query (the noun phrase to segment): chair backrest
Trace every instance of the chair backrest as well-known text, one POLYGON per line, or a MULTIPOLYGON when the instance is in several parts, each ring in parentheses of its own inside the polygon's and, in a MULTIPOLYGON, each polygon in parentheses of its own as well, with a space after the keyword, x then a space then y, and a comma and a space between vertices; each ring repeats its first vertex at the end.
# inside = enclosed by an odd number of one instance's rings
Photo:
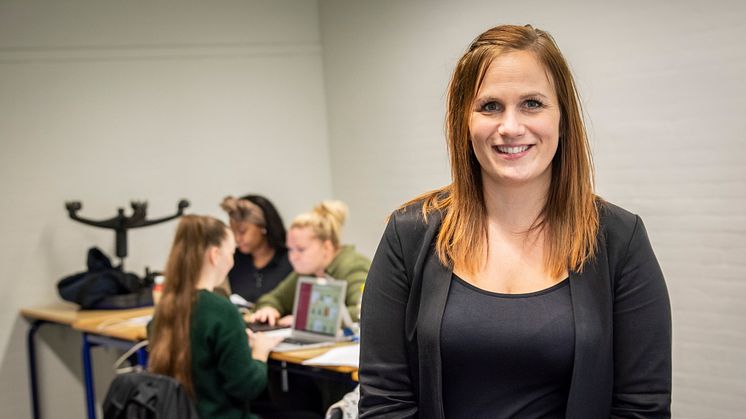
POLYGON ((119 374, 111 383, 103 404, 104 419, 168 419, 172 418, 187 419, 198 419, 194 405, 181 385, 174 379, 167 376, 145 372, 119 374))

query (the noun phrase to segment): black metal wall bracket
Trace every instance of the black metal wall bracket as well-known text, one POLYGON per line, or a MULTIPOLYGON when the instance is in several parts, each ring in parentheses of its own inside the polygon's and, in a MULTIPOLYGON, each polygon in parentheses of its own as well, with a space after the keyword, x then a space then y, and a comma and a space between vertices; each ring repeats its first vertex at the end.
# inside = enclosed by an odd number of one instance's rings
POLYGON ((155 219, 146 220, 147 206, 147 201, 131 201, 132 214, 129 216, 124 215, 124 208, 118 208, 117 215, 111 218, 102 220, 94 220, 81 217, 77 214, 82 208, 82 203, 79 201, 70 201, 65 203, 66 208, 71 219, 91 226, 116 230, 115 231, 116 256, 120 258, 121 265, 123 266, 123 259, 128 255, 127 246, 127 230, 137 228, 153 225, 169 221, 183 215, 184 210, 191 205, 186 199, 179 200, 176 214, 155 219))

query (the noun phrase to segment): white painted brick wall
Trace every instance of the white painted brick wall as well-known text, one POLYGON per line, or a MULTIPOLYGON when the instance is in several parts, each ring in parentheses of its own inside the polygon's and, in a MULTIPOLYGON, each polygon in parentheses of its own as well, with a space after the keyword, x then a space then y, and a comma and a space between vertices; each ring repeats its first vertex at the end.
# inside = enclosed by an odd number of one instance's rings
POLYGON ((350 2, 345 0, 321 0, 321 12, 335 195, 349 202, 353 215, 347 237, 372 254, 381 233, 385 214, 410 197, 448 182, 449 176, 442 132, 444 94, 452 66, 471 40, 483 30, 500 23, 529 23, 552 32, 573 68, 584 101, 596 160, 598 192, 607 199, 642 216, 667 279, 673 310, 674 418, 746 418, 746 206, 746 46, 746 5, 736 1, 624 2, 606 3, 575 1, 496 2, 483 0, 350 2))

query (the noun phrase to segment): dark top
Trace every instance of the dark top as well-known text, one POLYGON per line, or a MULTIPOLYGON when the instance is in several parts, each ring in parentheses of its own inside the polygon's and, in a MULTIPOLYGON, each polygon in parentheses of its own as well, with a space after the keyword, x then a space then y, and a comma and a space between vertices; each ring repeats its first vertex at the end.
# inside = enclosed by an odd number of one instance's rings
POLYGON ((201 419, 219 418, 232 419, 256 418, 250 412, 248 403, 263 391, 267 383, 267 364, 252 358, 243 320, 236 307, 225 298, 205 290, 200 290, 193 311, 190 333, 192 364, 192 381, 195 389, 197 410, 201 419))
POLYGON ((234 254, 234 266, 228 274, 231 292, 239 295, 250 302, 255 302, 263 295, 271 291, 285 278, 290 274, 293 270, 288 258, 287 250, 283 249, 277 250, 272 258, 267 265, 260 269, 257 269, 254 264, 252 255, 243 254, 237 249, 234 254))
POLYGON ((445 416, 449 418, 489 419, 510 418, 564 418, 572 370, 574 347, 574 329, 570 293, 567 279, 543 291, 521 294, 503 294, 486 291, 467 283, 454 274, 443 316, 441 331, 441 347, 443 378, 443 399, 445 416))
MULTIPOLYGON (((596 242, 596 257, 585 264, 580 272, 571 271, 569 277, 575 335, 573 369, 565 415, 567 419, 630 418, 670 418, 671 386, 671 322, 669 298, 663 276, 640 217, 599 199, 599 229, 596 242)), ((424 222, 420 203, 392 213, 374 258, 363 295, 361 319, 360 379, 361 395, 359 406, 361 419, 376 417, 396 418, 411 417, 441 419, 445 417, 442 400, 443 385, 440 337, 442 319, 451 283, 452 269, 439 263, 434 244, 443 217, 438 211, 432 212, 424 222)))

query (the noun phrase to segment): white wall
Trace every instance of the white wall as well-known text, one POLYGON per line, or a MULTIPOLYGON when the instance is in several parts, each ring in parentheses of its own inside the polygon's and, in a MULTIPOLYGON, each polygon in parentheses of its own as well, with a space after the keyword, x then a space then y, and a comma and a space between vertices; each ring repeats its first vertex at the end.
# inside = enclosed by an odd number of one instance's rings
POLYGON ((746 48, 746 7, 735 1, 679 1, 672 5, 646 1, 618 2, 560 2, 541 0, 523 2, 465 1, 373 1, 321 0, 320 5, 334 193, 350 204, 353 216, 348 232, 365 251, 372 252, 383 229, 383 218, 395 207, 417 194, 450 182, 443 132, 445 88, 455 62, 477 34, 499 23, 531 23, 552 33, 574 69, 589 120, 590 133, 595 154, 599 195, 642 215, 666 276, 672 300, 674 327, 674 415, 678 418, 742 417, 746 406, 746 310, 742 301, 746 293, 746 167, 746 121, 746 48))
MULTIPOLYGON (((96 219, 114 217, 117 207, 128 207, 130 199, 147 199, 151 218, 173 213, 180 197, 191 200, 190 212, 224 217, 217 204, 227 194, 263 193, 273 199, 286 221, 318 200, 332 196, 317 3, 312 1, 228 1, 163 3, 159 2, 36 2, 0 1, 0 269, 0 404, 3 417, 29 417, 25 348, 26 322, 18 316, 18 309, 57 300, 55 282, 64 275, 84 270, 86 248, 95 244, 113 255, 114 232, 85 226, 68 219, 63 202, 78 198, 84 205, 81 215, 96 219)), ((76 349, 80 336, 48 327, 41 332, 42 408, 46 418, 84 417, 80 372, 80 355, 76 349)), ((162 268, 176 223, 130 231, 127 268, 142 274, 144 267, 162 268)), ((97 349, 97 366, 105 368, 115 355, 97 349)), ((97 381, 100 400, 108 384, 104 373, 97 381)))
MULTIPOLYGON (((370 256, 376 247, 386 214, 408 198, 449 181, 442 117, 446 84, 454 63, 474 36, 497 23, 530 22, 553 33, 574 69, 589 117, 600 195, 642 215, 668 280, 674 311, 674 412, 676 418, 739 417, 745 409, 746 310, 738 302, 746 293, 746 171, 741 163, 746 154, 746 102, 745 8, 738 1, 681 1, 673 7, 639 1, 605 5, 594 2, 569 2, 407 1, 295 0, 183 2, 173 6, 159 2, 104 3, 87 0, 57 2, 2 0, 0 6, 0 264, 0 401, 4 417, 28 417, 25 347, 26 322, 18 317, 18 308, 57 300, 54 284, 62 276, 83 269, 85 249, 94 244, 113 253, 113 233, 69 221, 63 202, 75 198, 84 202, 83 216, 106 218, 131 199, 148 199, 151 217, 172 213, 179 198, 190 198, 193 212, 221 216, 217 204, 224 195, 257 192, 271 196, 287 220, 317 200, 333 196, 349 202, 352 214, 345 238, 370 256), (294 168, 286 178, 277 174, 288 166, 294 168)), ((50 326, 41 331, 42 407, 46 417, 71 418, 84 415, 77 335, 50 326)), ((130 232, 130 270, 162 266, 175 223, 130 232)), ((96 350, 97 366, 111 361, 116 353, 96 350)), ((108 383, 105 371, 97 381, 100 398, 108 383)))

